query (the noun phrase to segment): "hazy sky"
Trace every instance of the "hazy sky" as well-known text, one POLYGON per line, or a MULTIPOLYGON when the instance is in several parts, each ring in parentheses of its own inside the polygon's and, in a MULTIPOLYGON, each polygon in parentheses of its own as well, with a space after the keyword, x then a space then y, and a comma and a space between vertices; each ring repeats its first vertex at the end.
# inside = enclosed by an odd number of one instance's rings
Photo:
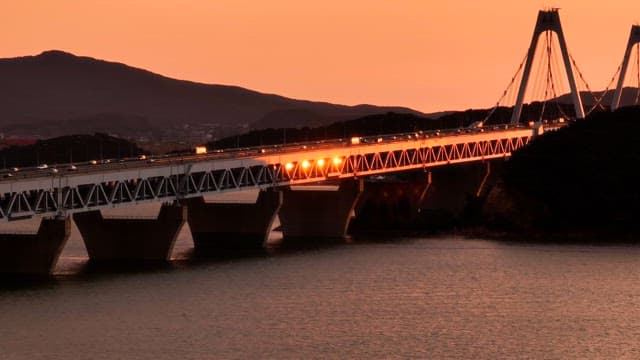
POLYGON ((436 2, 428 0, 324 0, 320 1, 270 0, 1 0, 0 9, 0 57, 31 55, 50 49, 59 49, 82 55, 121 62, 172 77, 208 83, 229 84, 290 97, 355 105, 361 103, 407 106, 427 112, 492 106, 505 88, 527 50, 538 11, 545 6, 559 7, 568 47, 593 89, 604 89, 621 60, 631 25, 640 21, 640 0, 558 0, 554 2, 533 0, 465 0, 436 2))

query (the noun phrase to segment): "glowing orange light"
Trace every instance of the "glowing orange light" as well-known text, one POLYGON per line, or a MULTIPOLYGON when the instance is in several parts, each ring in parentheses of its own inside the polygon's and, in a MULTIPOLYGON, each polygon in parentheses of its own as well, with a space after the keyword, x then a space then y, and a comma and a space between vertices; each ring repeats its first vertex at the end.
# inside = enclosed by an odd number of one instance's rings
POLYGON ((325 160, 324 159, 320 159, 316 161, 317 166, 319 167, 323 167, 325 163, 325 160))
POLYGON ((342 160, 341 158, 337 157, 336 156, 333 160, 333 164, 336 165, 337 165, 341 164, 342 160))
POLYGON ((289 163, 291 162, 285 164, 285 169, 288 171, 292 170, 294 166, 293 163, 289 163))
POLYGON ((303 169, 307 169, 310 165, 310 162, 307 160, 303 160, 301 164, 303 168, 303 169))

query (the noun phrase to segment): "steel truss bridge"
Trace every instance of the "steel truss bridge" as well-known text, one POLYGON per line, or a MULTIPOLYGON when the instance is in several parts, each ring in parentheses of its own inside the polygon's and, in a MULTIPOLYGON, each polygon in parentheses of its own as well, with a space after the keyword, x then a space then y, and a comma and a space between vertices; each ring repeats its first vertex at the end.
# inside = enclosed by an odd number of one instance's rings
POLYGON ((363 142, 355 145, 342 141, 329 141, 317 143, 301 143, 285 147, 253 148, 196 155, 183 155, 99 164, 78 165, 75 170, 23 169, 11 177, 0 180, 0 222, 27 218, 64 216, 70 213, 156 202, 167 202, 214 193, 295 185, 418 169, 426 169, 436 166, 509 157, 513 151, 526 145, 538 134, 561 126, 540 124, 534 127, 503 126, 486 129, 456 129, 444 132, 400 134, 371 138, 362 138, 363 142))

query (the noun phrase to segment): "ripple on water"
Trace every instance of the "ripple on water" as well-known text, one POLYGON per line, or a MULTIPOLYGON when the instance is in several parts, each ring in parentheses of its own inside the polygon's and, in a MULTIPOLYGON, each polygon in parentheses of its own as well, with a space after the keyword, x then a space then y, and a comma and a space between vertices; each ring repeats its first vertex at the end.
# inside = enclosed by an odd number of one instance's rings
MULTIPOLYGON (((640 295, 640 247, 611 247, 567 246, 505 243, 449 237, 434 239, 397 239, 384 242, 356 241, 350 244, 275 251, 265 255, 216 259, 194 263, 182 262, 180 268, 90 276, 75 274, 73 267, 85 260, 81 241, 72 239, 64 254, 61 275, 54 283, 26 288, 0 290, 0 347, 8 359, 66 358, 140 358, 144 359, 259 358, 297 359, 302 358, 473 358, 484 359, 507 358, 640 358, 640 307, 636 306, 640 295)), ((188 251, 189 241, 184 238, 176 251, 188 251)))

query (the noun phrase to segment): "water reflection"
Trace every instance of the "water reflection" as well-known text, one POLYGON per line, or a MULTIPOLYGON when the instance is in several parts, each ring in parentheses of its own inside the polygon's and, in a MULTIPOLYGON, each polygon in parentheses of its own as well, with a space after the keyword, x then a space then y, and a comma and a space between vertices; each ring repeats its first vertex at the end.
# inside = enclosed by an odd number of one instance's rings
MULTIPOLYGON (((179 358, 460 358, 488 359, 503 358, 639 358, 640 286, 640 246, 604 246, 522 244, 447 236, 436 238, 353 239, 351 243, 321 242, 274 247, 258 254, 238 254, 207 258, 194 257, 188 241, 176 245, 176 258, 166 266, 111 272, 94 272, 82 254, 65 258, 68 274, 62 273, 44 282, 4 287, 0 292, 0 348, 11 358, 75 358, 79 354, 99 354, 104 358, 174 359, 179 358)), ((81 250, 82 242, 70 244, 81 250)))

